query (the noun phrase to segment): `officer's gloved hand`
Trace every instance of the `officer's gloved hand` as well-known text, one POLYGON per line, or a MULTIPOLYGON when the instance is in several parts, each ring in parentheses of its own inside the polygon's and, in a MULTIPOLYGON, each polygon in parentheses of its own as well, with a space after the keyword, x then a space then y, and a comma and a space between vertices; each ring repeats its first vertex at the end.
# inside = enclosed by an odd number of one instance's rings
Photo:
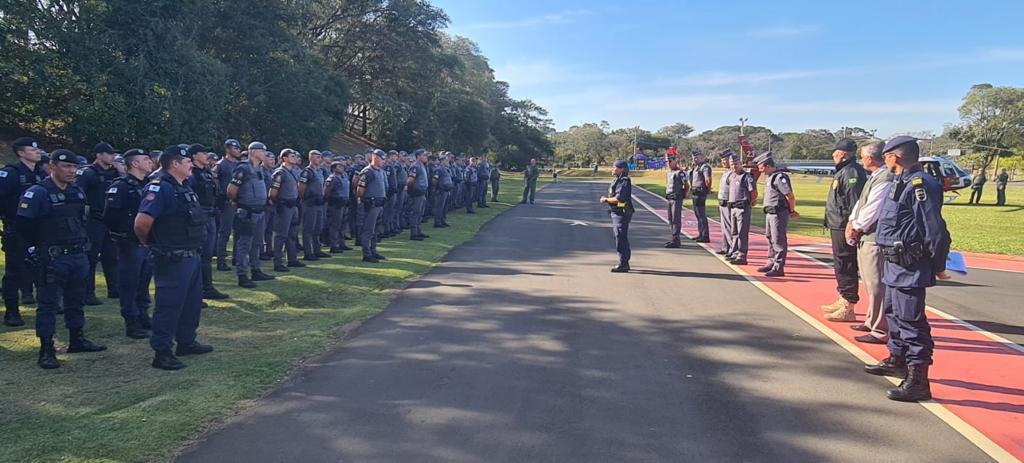
POLYGON ((25 262, 30 268, 38 267, 39 263, 39 256, 36 250, 36 246, 28 247, 26 255, 25 262))

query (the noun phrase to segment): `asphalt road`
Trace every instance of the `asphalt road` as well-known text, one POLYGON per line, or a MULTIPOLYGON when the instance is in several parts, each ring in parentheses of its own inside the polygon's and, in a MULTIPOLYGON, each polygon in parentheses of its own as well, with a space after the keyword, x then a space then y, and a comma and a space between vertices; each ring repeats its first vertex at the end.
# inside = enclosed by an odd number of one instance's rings
POLYGON ((411 462, 872 461, 989 462, 990 458, 921 406, 885 400, 887 381, 864 374, 857 360, 693 244, 671 252, 661 248, 668 228, 650 212, 638 211, 631 229, 634 271, 624 276, 607 272, 616 260, 606 209, 595 202, 607 185, 590 183, 559 183, 540 191, 537 205, 521 205, 495 219, 471 242, 454 250, 442 265, 404 292, 383 313, 366 323, 354 338, 305 369, 293 383, 273 393, 180 457, 182 462, 411 462))

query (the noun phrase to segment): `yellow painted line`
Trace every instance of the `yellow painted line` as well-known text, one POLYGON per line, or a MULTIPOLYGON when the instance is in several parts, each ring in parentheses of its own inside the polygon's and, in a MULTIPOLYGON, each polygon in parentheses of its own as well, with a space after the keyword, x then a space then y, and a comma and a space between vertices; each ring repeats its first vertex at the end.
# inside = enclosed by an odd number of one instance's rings
MULTIPOLYGON (((715 252, 711 246, 705 243, 696 243, 768 296, 799 318, 807 323, 865 364, 874 364, 878 362, 865 351, 841 336, 833 330, 792 303, 788 300, 747 273, 741 268, 731 264, 715 252)), ((1019 462, 1021 461, 944 406, 934 401, 930 400, 918 403, 998 462, 1019 462)), ((935 309, 927 307, 938 314, 982 333, 988 333, 970 324, 935 309)), ((657 213, 655 209, 634 194, 633 199, 654 215, 668 224, 668 220, 657 213)), ((900 381, 896 378, 884 377, 894 385, 898 385, 900 381)), ((802 254, 802 256, 820 264, 828 265, 802 254)), ((640 187, 635 188, 653 195, 655 194, 640 187)), ((688 232, 682 231, 688 237, 693 237, 688 232)))

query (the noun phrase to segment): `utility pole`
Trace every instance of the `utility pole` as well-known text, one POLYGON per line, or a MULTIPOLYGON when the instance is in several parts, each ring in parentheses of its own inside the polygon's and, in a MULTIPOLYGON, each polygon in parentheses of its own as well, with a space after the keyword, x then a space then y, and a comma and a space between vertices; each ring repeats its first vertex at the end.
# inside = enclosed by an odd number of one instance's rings
POLYGON ((634 147, 632 155, 634 155, 638 153, 638 136, 639 126, 636 126, 634 130, 634 147))
POLYGON ((739 117, 740 125, 740 135, 744 135, 744 132, 745 122, 748 121, 748 118, 742 117, 740 119, 739 117))
POLYGON ((769 128, 768 133, 768 151, 771 152, 772 138, 772 132, 769 128))

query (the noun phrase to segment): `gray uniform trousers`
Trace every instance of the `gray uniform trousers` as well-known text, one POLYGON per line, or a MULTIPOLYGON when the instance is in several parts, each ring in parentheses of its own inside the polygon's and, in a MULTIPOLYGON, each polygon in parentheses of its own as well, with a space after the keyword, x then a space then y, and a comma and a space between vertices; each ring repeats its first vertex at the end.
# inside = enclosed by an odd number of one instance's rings
POLYGON ((788 250, 788 239, 787 234, 789 219, 789 211, 785 210, 778 214, 766 214, 766 236, 769 245, 768 264, 775 270, 784 270, 785 263, 788 250))
POLYGON ((248 275, 252 272, 260 272, 260 251, 265 225, 265 218, 262 210, 256 210, 252 211, 239 208, 234 219, 235 237, 234 259, 236 264, 236 275, 248 275))
POLYGON ((723 242, 723 250, 725 251, 725 255, 730 255, 735 251, 732 247, 732 224, 733 222, 731 210, 728 206, 719 206, 720 218, 720 224, 723 242))
POLYGON ((671 241, 678 244, 680 241, 682 219, 683 199, 668 199, 668 215, 671 234, 671 241))
POLYGON ((392 230, 393 220, 392 220, 397 199, 397 194, 393 194, 387 197, 384 204, 382 213, 383 229, 383 233, 390 233, 392 230))
POLYGON ((491 184, 492 196, 492 201, 497 201, 498 194, 499 190, 500 178, 495 178, 490 180, 491 184))
POLYGON ((408 225, 409 196, 403 184, 402 189, 399 193, 396 208, 396 216, 397 230, 408 228, 408 225))
POLYGON ((304 203, 301 205, 302 235, 302 241, 304 256, 307 258, 316 258, 321 251, 320 234, 324 225, 323 205, 317 205, 304 203))
POLYGON ((376 228, 378 220, 382 212, 382 207, 369 206, 368 208, 362 204, 359 207, 365 210, 365 212, 360 233, 360 238, 362 246, 362 253, 364 257, 371 257, 378 254, 376 249, 377 241, 376 228))
POLYGON ((477 189, 479 200, 479 206, 483 207, 487 207, 487 196, 488 180, 484 179, 477 183, 477 189))
POLYGON ((422 234, 421 225, 422 227, 422 220, 426 206, 426 196, 424 195, 414 197, 410 196, 409 201, 409 220, 408 224, 410 229, 410 237, 418 236, 422 234))
POLYGON ((434 225, 437 226, 446 224, 446 215, 447 211, 446 206, 449 202, 450 192, 439 190, 435 193, 434 202, 435 200, 434 211, 434 225))
POLYGON ((327 225, 328 229, 329 245, 332 250, 343 247, 344 243, 344 226, 346 225, 348 214, 348 206, 334 206, 328 205, 327 210, 327 225))
POLYGON ((286 251, 287 258, 287 262, 295 262, 297 259, 297 249, 296 244, 299 227, 297 218, 298 214, 298 206, 293 206, 289 207, 279 203, 278 202, 274 216, 274 237, 273 252, 275 265, 281 265, 285 263, 283 259, 286 251))
POLYGON ((219 221, 216 253, 218 262, 225 262, 227 254, 227 244, 234 229, 233 225, 236 212, 237 206, 231 202, 227 202, 220 211, 220 216, 219 221))
POLYGON ((476 183, 466 183, 466 191, 467 201, 465 201, 467 212, 471 213, 475 212, 474 209, 477 202, 476 200, 477 198, 476 183))
POLYGON ((732 256, 746 260, 748 249, 751 215, 751 209, 749 206, 745 208, 730 208, 731 222, 731 240, 732 256))

